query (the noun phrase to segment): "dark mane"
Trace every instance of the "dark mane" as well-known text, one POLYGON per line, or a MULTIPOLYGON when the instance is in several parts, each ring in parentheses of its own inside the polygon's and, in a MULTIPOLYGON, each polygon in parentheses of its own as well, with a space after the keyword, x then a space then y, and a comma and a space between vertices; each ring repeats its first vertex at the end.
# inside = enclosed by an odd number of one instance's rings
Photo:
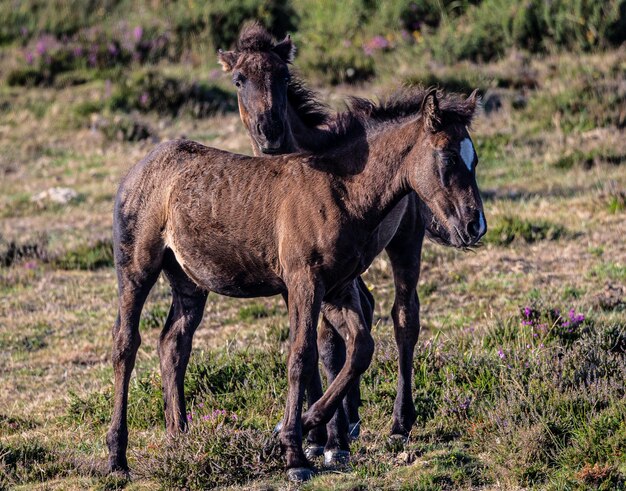
MULTIPOLYGON (((419 86, 403 88, 376 102, 368 99, 353 97, 349 99, 346 113, 368 127, 382 123, 401 120, 419 115, 424 98, 432 89, 419 86)), ((474 107, 463 95, 455 93, 445 93, 439 90, 437 94, 440 109, 443 113, 443 118, 446 122, 463 124, 469 127, 474 116, 474 107)))
POLYGON ((316 92, 310 89, 304 84, 300 78, 292 74, 288 86, 287 95, 288 101, 304 124, 311 129, 328 123, 331 116, 328 106, 319 100, 316 92))
POLYGON ((276 44, 275 38, 266 30, 264 26, 257 21, 253 21, 245 24, 240 33, 236 46, 236 50, 239 52, 244 52, 248 53, 253 52, 270 52, 276 44))
MULTIPOLYGON (((416 118, 420 116, 424 98, 432 89, 420 87, 403 88, 376 102, 366 98, 352 97, 348 99, 346 110, 332 115, 328 121, 328 128, 320 138, 319 147, 324 154, 331 152, 344 144, 347 136, 375 132, 386 127, 391 123, 401 123, 411 118, 416 118)), ((461 94, 437 92, 439 106, 442 112, 442 122, 449 124, 461 124, 470 127, 475 111, 475 106, 461 94)))

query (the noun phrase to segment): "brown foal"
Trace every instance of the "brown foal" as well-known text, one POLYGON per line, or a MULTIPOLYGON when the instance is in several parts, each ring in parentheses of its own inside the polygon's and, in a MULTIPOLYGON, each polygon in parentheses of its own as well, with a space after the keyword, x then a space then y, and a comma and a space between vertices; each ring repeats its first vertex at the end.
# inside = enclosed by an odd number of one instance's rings
POLYGON ((374 344, 362 313, 361 298, 354 281, 371 263, 373 249, 381 249, 380 225, 410 191, 415 191, 435 224, 439 240, 460 247, 471 247, 482 237, 482 228, 474 225, 484 213, 475 178, 476 157, 467 129, 475 110, 476 100, 450 95, 440 98, 435 91, 410 94, 422 107, 417 116, 394 109, 397 119, 381 117, 390 107, 357 104, 340 118, 325 151, 314 154, 295 154, 273 157, 248 157, 213 149, 191 141, 174 141, 161 144, 130 170, 118 189, 114 213, 114 249, 119 291, 119 313, 113 330, 114 402, 112 421, 107 437, 111 470, 128 470, 126 455, 128 433, 126 413, 129 381, 140 342, 139 320, 144 301, 162 270, 172 287, 172 306, 159 340, 167 432, 175 433, 186 427, 183 382, 194 332, 202 317, 209 291, 236 297, 283 295, 288 301, 290 340, 287 401, 280 439, 286 453, 287 473, 292 480, 307 480, 313 472, 302 448, 302 434, 329 421, 349 389, 370 364, 374 344), (317 320, 321 310, 346 342, 346 361, 324 394, 303 413, 304 390, 317 364, 317 320))

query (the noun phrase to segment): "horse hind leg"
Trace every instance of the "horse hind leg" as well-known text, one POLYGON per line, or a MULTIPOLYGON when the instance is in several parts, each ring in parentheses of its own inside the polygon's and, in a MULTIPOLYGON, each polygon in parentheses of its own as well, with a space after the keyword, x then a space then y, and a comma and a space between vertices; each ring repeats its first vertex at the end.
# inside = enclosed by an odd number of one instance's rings
POLYGON ((347 393, 353 384, 358 382, 359 377, 367 368, 371 361, 374 349, 374 343, 361 310, 361 302, 358 287, 354 282, 330 299, 326 299, 324 306, 324 315, 329 316, 341 316, 346 323, 337 322, 338 325, 331 321, 346 343, 346 361, 343 366, 322 397, 302 415, 302 427, 304 431, 308 431, 314 427, 327 422, 331 420, 337 408, 341 406, 343 398, 347 393))
MULTIPOLYGON (((329 385, 333 382, 344 365, 346 358, 345 344, 337 330, 344 321, 341 311, 324 304, 324 315, 318 331, 318 349, 320 358, 324 367, 329 385)), ((327 439, 323 448, 324 464, 330 466, 345 464, 349 457, 348 419, 346 410, 348 395, 343 399, 343 404, 338 407, 330 420, 326 425, 327 439)), ((321 425, 315 428, 322 428, 321 425)))
POLYGON ((184 379, 189 360, 192 347, 192 339, 195 331, 202 319, 207 298, 209 293, 198 288, 184 272, 173 256, 172 252, 167 250, 164 262, 164 272, 171 285, 172 291, 172 304, 164 327, 160 335, 158 349, 163 388, 166 427, 168 435, 174 435, 187 428, 186 407, 184 392, 184 379))
MULTIPOLYGON (((333 466, 345 464, 349 458, 349 440, 358 438, 360 431, 360 424, 359 407, 361 403, 360 376, 351 386, 343 400, 342 405, 335 413, 327 425, 327 431, 328 437, 324 452, 325 464, 333 466)), ((329 385, 333 382, 346 362, 346 345, 339 332, 345 328, 346 320, 342 311, 326 306, 322 323, 318 335, 318 349, 327 374, 329 385), (331 327, 331 323, 337 327, 331 327)), ((374 306, 374 299, 360 276, 354 283, 360 300, 361 311, 367 330, 371 332, 374 306)))
MULTIPOLYGON (((344 399, 344 407, 348 416, 349 424, 349 435, 351 439, 357 439, 360 434, 360 423, 359 408, 361 404, 360 378, 352 386, 344 399)), ((365 322, 366 327, 371 331, 373 323, 373 317, 375 305, 375 300, 362 278, 358 276, 356 283, 359 293, 361 304, 361 309, 365 322)))
POLYGON ((144 303, 161 270, 162 252, 156 247, 141 250, 131 247, 135 244, 120 245, 116 240, 115 248, 116 266, 118 279, 119 301, 118 315, 113 330, 112 362, 114 373, 114 401, 111 424, 106 439, 109 452, 109 468, 111 472, 128 472, 126 453, 128 442, 127 407, 129 382, 136 358, 136 354, 141 342, 139 330, 139 320, 144 303))

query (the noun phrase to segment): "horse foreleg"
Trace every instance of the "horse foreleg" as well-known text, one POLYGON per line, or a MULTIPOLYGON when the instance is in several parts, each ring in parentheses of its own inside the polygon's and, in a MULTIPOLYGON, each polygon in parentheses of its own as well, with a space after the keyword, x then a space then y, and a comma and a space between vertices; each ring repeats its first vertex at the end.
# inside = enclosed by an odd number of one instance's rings
MULTIPOLYGON (((350 437, 355 438, 359 436, 360 427, 359 407, 361 403, 360 390, 360 376, 350 387, 347 394, 343 399, 343 407, 339 407, 326 426, 328 436, 324 450, 324 461, 326 465, 344 464, 349 455, 349 443, 350 437)), ((326 373, 329 385, 334 381, 345 363, 346 357, 345 341, 340 334, 346 322, 343 311, 325 303, 322 307, 324 314, 318 335, 318 348, 326 373)), ((361 308, 367 329, 371 331, 373 317, 374 299, 361 278, 354 281, 359 295, 361 308)), ((321 428, 317 426, 313 431, 321 428)))
POLYGON ((394 276, 395 296, 392 312, 395 338, 398 349, 398 382, 396 398, 394 404, 391 434, 403 437, 407 437, 416 419, 416 414, 412 392, 413 360, 415 346, 417 342, 420 330, 419 309, 419 298, 416 290, 420 271, 421 248, 423 236, 423 229, 420 234, 411 232, 411 239, 400 236, 396 237, 386 249, 389 256, 394 276))
POLYGON ((323 289, 309 273, 304 274, 293 274, 288 285, 288 305, 290 325, 290 348, 288 360, 288 389, 286 407, 280 437, 282 445, 285 450, 288 475, 291 480, 300 481, 310 479, 312 472, 309 463, 302 449, 302 426, 301 422, 304 391, 314 370, 318 370, 317 366, 318 358, 316 342, 316 329, 323 293, 323 289))

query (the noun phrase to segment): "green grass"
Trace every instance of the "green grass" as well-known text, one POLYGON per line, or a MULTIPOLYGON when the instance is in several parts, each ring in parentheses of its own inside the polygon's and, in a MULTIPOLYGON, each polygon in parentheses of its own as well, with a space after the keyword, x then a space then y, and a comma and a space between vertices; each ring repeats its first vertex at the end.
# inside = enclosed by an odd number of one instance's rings
POLYGON ((269 308, 265 305, 259 303, 255 303, 250 305, 243 307, 239 309, 238 314, 239 320, 245 322, 249 322, 253 320, 258 319, 269 317, 276 314, 276 308, 269 308))
POLYGON ((81 245, 60 255, 52 260, 53 265, 61 269, 72 270, 91 270, 113 266, 113 253, 112 242, 109 240, 101 240, 91 245, 81 245))
POLYGON ((487 234, 485 238, 485 242, 500 245, 507 245, 516 240, 520 240, 529 243, 545 240, 558 240, 568 233, 562 225, 543 220, 534 222, 510 216, 505 216, 496 218, 495 224, 491 224, 487 234))

